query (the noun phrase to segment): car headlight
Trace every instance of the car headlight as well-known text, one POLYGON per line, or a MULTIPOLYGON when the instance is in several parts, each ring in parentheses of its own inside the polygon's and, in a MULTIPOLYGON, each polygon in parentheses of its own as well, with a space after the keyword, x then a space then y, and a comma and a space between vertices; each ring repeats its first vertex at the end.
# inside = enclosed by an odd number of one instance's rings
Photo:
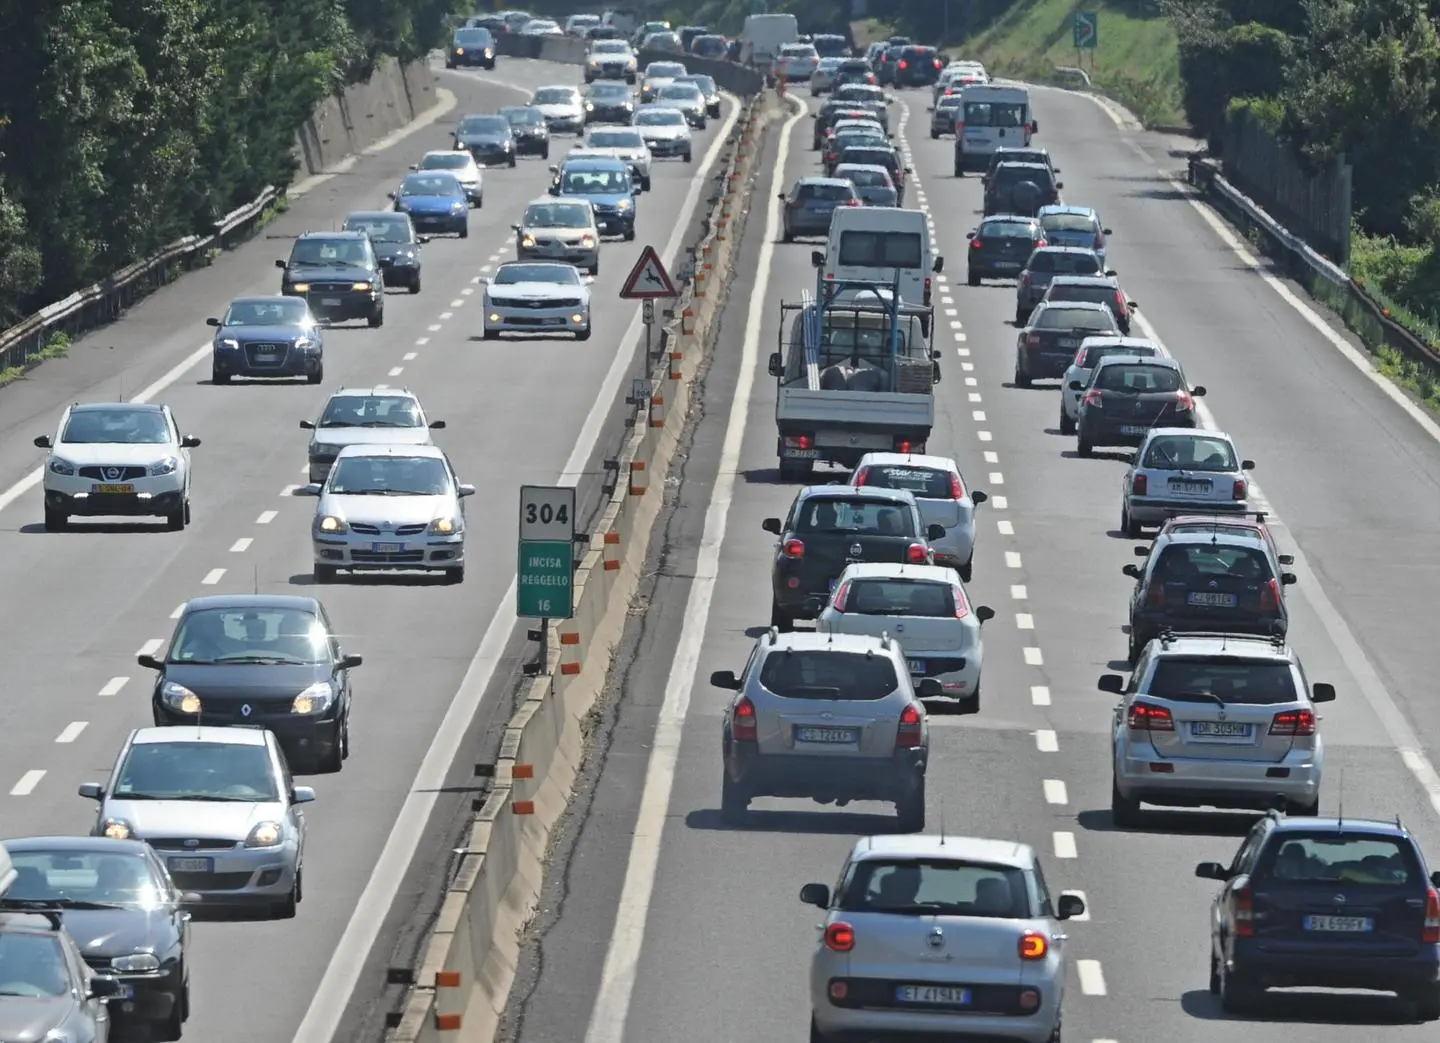
POLYGON ((234 338, 223 338, 218 343, 221 348, 229 350, 238 350, 240 346, 238 340, 234 338))
POLYGON ((119 818, 105 818, 102 827, 102 834, 106 837, 112 839, 130 839, 133 835, 133 829, 127 821, 119 818))
POLYGON ((308 283, 293 283, 290 288, 292 292, 304 294, 308 292, 310 288, 308 283))
POLYGON ((582 248, 590 248, 595 246, 595 239, 592 235, 586 234, 580 240, 582 248))
POLYGON ((335 700, 334 690, 329 682, 318 682, 313 684, 296 696, 292 703, 291 713, 303 715, 315 715, 325 712, 335 700))
POLYGON ((137 953, 113 958, 111 962, 111 968, 115 971, 123 973, 139 973, 157 971, 160 967, 160 961, 153 953, 137 953))
POLYGON ((319 442, 311 442, 309 449, 309 455, 312 457, 332 458, 338 454, 340 446, 319 442))
POLYGON ((316 524, 318 532, 339 534, 348 531, 348 527, 341 517, 331 515, 323 515, 318 520, 316 524))
POLYGON ((484 57, 487 59, 494 57, 494 51, 490 48, 486 48, 484 52, 484 57))
POLYGON ((167 681, 162 684, 160 694, 162 702, 167 706, 182 713, 198 715, 202 709, 202 702, 196 693, 182 685, 171 681, 167 681))
POLYGON ((316 347, 317 343, 313 338, 303 337, 296 340, 294 346, 300 350, 308 350, 316 347))
POLYGON ((504 151, 510 151, 513 146, 513 141, 507 140, 501 144, 504 151))
POLYGON ((586 314, 578 312, 571 315, 571 319, 572 323, 578 326, 583 326, 587 320, 586 314))
POLYGON ((245 841, 245 847, 253 848, 276 847, 283 841, 283 830, 279 822, 265 821, 257 824, 250 832, 245 841))
POLYGON ((460 212, 466 209, 468 204, 465 201, 457 200, 452 202, 451 207, 452 212, 460 212))
POLYGON ((587 101, 585 104, 585 108, 590 111, 593 111, 595 107, 593 102, 587 101))
POLYGON ((633 203, 629 200, 623 200, 618 203, 617 209, 623 213, 633 209, 633 203))
POLYGON ((626 66, 627 70, 635 70, 637 67, 637 62, 634 57, 627 59, 626 66))
POLYGON ((588 64, 593 67, 598 67, 600 64, 599 58, 593 57, 589 59, 588 64))
POLYGON ((372 283, 368 281, 358 281, 352 284, 352 290, 359 291, 369 291, 373 289, 372 283))
POLYGON ((179 461, 176 457, 168 457, 148 466, 147 471, 150 476, 162 476, 172 474, 177 470, 179 461))
POLYGON ((529 248, 535 246, 535 240, 533 236, 529 234, 522 235, 521 243, 522 247, 529 248))
POLYGON ((75 465, 61 458, 53 458, 49 461, 48 468, 51 473, 62 476, 73 476, 77 473, 75 465))
POLYGON ((436 535, 453 535, 459 531, 459 523, 457 518, 447 516, 434 519, 429 526, 429 533, 436 535))

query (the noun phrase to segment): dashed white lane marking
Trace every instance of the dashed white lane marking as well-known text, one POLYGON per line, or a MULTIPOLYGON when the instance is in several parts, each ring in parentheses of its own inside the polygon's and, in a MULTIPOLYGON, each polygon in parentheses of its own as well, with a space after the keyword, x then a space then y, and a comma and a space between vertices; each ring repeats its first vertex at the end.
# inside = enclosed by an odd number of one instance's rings
POLYGON ((122 676, 112 678, 99 690, 98 695, 102 697, 111 697, 116 695, 125 687, 130 677, 122 676))
POLYGON ((169 618, 172 619, 179 619, 184 612, 186 607, 186 603, 181 603, 171 612, 169 618))
POLYGON ((472 284, 479 284, 483 281, 481 276, 476 276, 471 279, 472 284))
POLYGON ((1003 472, 990 472, 988 476, 990 484, 995 485, 1003 485, 1004 481, 1003 472))
POLYGON ((989 504, 993 510, 1004 510, 1008 509, 1008 497, 1004 496, 992 496, 989 502, 989 504))
POLYGON ((958 309, 952 308, 946 308, 944 310, 947 317, 952 319, 958 317, 958 309))
POLYGON ((1058 736, 1054 730, 1046 729, 1041 729, 1034 734, 1038 752, 1058 752, 1058 736))
POLYGON ((1055 831, 1052 835, 1052 843, 1054 855, 1057 859, 1073 859, 1079 857, 1074 833, 1067 831, 1055 831))
POLYGON ((302 486, 296 485, 287 485, 282 489, 281 496, 284 497, 291 497, 295 495, 302 486))
POLYGON ((1042 651, 1039 647, 1030 646, 1023 649, 1023 654, 1026 665, 1031 666, 1044 666, 1044 661, 1042 651))
POLYGON ((227 570, 223 568, 216 568, 209 571, 201 581, 202 585, 217 585, 227 570))
POLYGON ((407 352, 402 357, 402 361, 408 362, 413 361, 418 357, 418 352, 407 352))
POLYGON ((463 297, 450 301, 449 307, 453 309, 462 306, 466 303, 463 297))
POLYGON ((46 770, 33 769, 25 773, 10 791, 10 796, 26 796, 32 793, 46 774, 46 770))
POLYGON ((432 324, 426 328, 431 332, 439 332, 443 327, 439 324, 432 324))
POLYGON ((308 463, 301 466, 300 469, 300 473, 303 475, 308 476, 309 472, 309 467, 308 463))
POLYGON ((1013 536, 1015 532, 1013 525, 1009 520, 1002 519, 997 521, 997 530, 1001 536, 1013 536))
MULTIPOLYGON (((1074 896, 1080 899, 1086 907, 1083 912, 1071 917, 1069 922, 1085 922, 1091 920, 1088 898, 1085 892, 1077 889, 1065 889, 1061 894, 1074 896)), ((1102 995, 1103 993, 1103 978, 1102 980, 1102 995)))
POLYGON ((980 403, 982 400, 982 395, 977 392, 968 392, 968 398, 971 403, 980 403))
MULTIPOLYGON (((962 362, 962 371, 967 372, 973 372, 975 368, 975 364, 968 362, 962 362)), ((967 384, 971 382, 968 379, 967 384)))
POLYGON ((261 525, 269 524, 279 515, 275 510, 265 510, 256 518, 256 524, 261 525))
POLYGON ((58 744, 66 744, 73 743, 87 727, 88 722, 82 721, 76 721, 68 724, 56 738, 55 741, 58 744))
POLYGON ((976 410, 971 412, 974 421, 982 423, 987 421, 986 413, 982 410, 976 410))
POLYGON ((1048 803, 1062 805, 1068 803, 1068 794, 1066 786, 1062 780, 1047 779, 1042 782, 1045 799, 1048 803))
POLYGON ((442 322, 450 320, 453 316, 453 312, 448 311, 442 312, 439 316, 439 318, 442 322))
MULTIPOLYGON (((492 271, 494 266, 491 264, 485 264, 480 266, 480 270, 483 274, 492 271)), ((471 281, 477 282, 482 281, 478 278, 471 281)))
POLYGON ((430 338, 427 336, 418 338, 415 343, 417 347, 422 347, 426 345, 430 342, 430 338))
POLYGON ((1087 959, 1076 961, 1076 969, 1082 992, 1087 995, 1094 996, 1103 996, 1107 993, 1105 981, 1100 962, 1096 960, 1087 959))
POLYGON ((489 256, 488 260, 492 263, 500 262, 503 258, 503 254, 497 252, 489 256))
POLYGON ((1051 700, 1050 691, 1048 686, 1030 686, 1032 704, 1038 706, 1047 706, 1051 705, 1051 700))
POLYGON ((941 301, 942 305, 952 305, 955 303, 953 298, 948 296, 942 296, 941 301))
POLYGON ((1026 613, 1018 613, 1016 616, 1016 624, 1018 629, 1025 630, 1031 630, 1035 629, 1034 620, 1033 615, 1026 613))
POLYGON ((973 377, 967 377, 963 379, 966 386, 973 387, 978 386, 978 379, 973 377))
POLYGON ((249 549, 253 542, 253 538, 238 538, 229 550, 233 553, 241 553, 249 549))
POLYGON ((393 377, 399 377, 403 372, 403 367, 396 366, 389 371, 388 376, 393 377))
POLYGON ((375 390, 386 390, 390 388, 390 385, 384 383, 380 383, 373 386, 375 390))
MULTIPOLYGON (((970 349, 966 348, 957 348, 956 351, 958 356, 963 357, 967 357, 971 355, 970 349)), ((962 365, 970 365, 973 369, 973 365, 967 363, 962 365)))
POLYGON ((1005 551, 1005 563, 1008 568, 1018 569, 1022 567, 1022 561, 1020 553, 1011 551, 1005 551))
POLYGON ((1010 590, 1012 599, 1019 600, 1028 600, 1028 588, 1024 585, 1011 585, 1010 590))
POLYGON ((149 639, 138 650, 136 654, 138 656, 154 655, 160 649, 163 644, 163 639, 149 639))
POLYGON ((982 430, 976 432, 978 439, 983 442, 991 442, 993 438, 992 432, 982 430))
POLYGON ((957 340, 963 342, 967 340, 967 335, 961 332, 956 332, 954 335, 957 340))
POLYGON ((983 455, 986 463, 992 464, 996 464, 999 462, 998 453, 991 451, 985 451, 983 455))

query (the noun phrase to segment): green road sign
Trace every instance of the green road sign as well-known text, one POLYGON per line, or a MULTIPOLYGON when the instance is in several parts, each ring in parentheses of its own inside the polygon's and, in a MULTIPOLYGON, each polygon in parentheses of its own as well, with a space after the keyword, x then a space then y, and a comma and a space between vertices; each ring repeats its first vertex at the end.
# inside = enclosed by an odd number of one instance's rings
POLYGON ((1076 11, 1073 20, 1073 28, 1074 46, 1076 50, 1095 50, 1098 46, 1098 12, 1076 11))
POLYGON ((573 543, 566 541, 522 541, 519 545, 519 560, 517 576, 517 615, 522 618, 551 619, 567 619, 573 616, 573 543))

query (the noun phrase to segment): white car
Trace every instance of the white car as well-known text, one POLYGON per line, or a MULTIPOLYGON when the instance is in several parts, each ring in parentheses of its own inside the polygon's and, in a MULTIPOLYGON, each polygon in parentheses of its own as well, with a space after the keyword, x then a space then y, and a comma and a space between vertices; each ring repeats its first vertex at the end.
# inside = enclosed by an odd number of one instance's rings
POLYGON ((482 170, 469 150, 437 150, 426 152, 419 163, 411 166, 412 171, 447 171, 453 174, 461 184, 471 205, 478 208, 483 206, 484 187, 482 170))
POLYGON ((580 90, 573 86, 545 86, 536 90, 529 101, 528 106, 540 111, 551 133, 563 133, 580 134, 584 128, 585 119, 584 102, 580 90))
POLYGON ((621 40, 600 40, 594 42, 587 55, 584 77, 586 84, 601 79, 623 80, 631 85, 637 81, 637 59, 629 44, 621 40))
POLYGON ((483 340, 497 340, 502 332, 527 333, 568 333, 579 341, 589 340, 591 333, 591 296, 589 283, 575 266, 561 263, 511 262, 499 266, 494 276, 487 279, 483 304, 483 340))
POLYGON ((540 37, 563 37, 565 33, 556 21, 545 19, 534 19, 524 24, 520 30, 520 35, 540 37))
POLYGON ((944 69, 932 88, 932 102, 936 102, 941 96, 959 94, 965 86, 982 85, 990 82, 988 74, 981 63, 970 61, 955 61, 944 69))
POLYGON ((609 155, 629 162, 637 175, 642 191, 651 191, 651 152, 641 131, 633 127, 608 127, 587 129, 583 141, 583 148, 596 155, 609 155))
POLYGON ((1241 459, 1233 440, 1226 432, 1188 428, 1153 428, 1140 445, 1122 481, 1122 511, 1121 528, 1127 539, 1139 538, 1143 525, 1161 525, 1175 513, 1245 515, 1249 510, 1250 483, 1246 474, 1256 466, 1252 460, 1241 459))
POLYGON ((863 456, 851 474, 851 486, 907 490, 915 496, 924 524, 944 526, 945 537, 929 541, 937 564, 956 569, 965 583, 971 580, 975 539, 974 509, 988 500, 986 492, 968 489, 958 465, 953 459, 939 456, 874 451, 863 456))
POLYGON ((561 261, 575 265, 593 275, 598 274, 600 258, 600 234, 593 208, 588 200, 564 197, 552 198, 547 197, 528 203, 520 222, 513 226, 516 236, 516 258, 521 261, 561 261))
POLYGON ((681 157, 687 163, 693 162, 693 140, 689 124, 684 113, 674 108, 652 105, 643 105, 635 114, 633 126, 639 130, 651 154, 656 158, 681 157))
POLYGON ((879 637, 888 634, 901 643, 913 682, 918 688, 922 680, 931 679, 939 683, 941 696, 954 702, 961 713, 979 713, 983 659, 982 625, 995 615, 988 606, 973 606, 954 570, 936 565, 865 562, 848 564, 842 573, 817 621, 818 633, 879 637))
POLYGON ((575 14, 568 17, 564 29, 566 35, 583 40, 588 30, 598 27, 601 23, 600 15, 590 14, 575 14))
POLYGON ((817 97, 832 89, 841 63, 845 59, 837 57, 823 57, 819 62, 811 76, 809 84, 811 95, 817 97))
POLYGON ((34 444, 50 451, 43 466, 44 524, 46 531, 63 531, 71 517, 164 517, 170 530, 183 530, 190 520, 190 449, 200 445, 200 439, 180 433, 168 406, 136 403, 73 404, 64 411, 56 435, 35 437, 34 444))
POLYGON ((777 81, 788 82, 801 82, 809 80, 820 63, 820 57, 813 45, 806 43, 783 44, 772 66, 772 75, 777 81))
POLYGON ((1125 355, 1143 357, 1168 357, 1168 352, 1160 343, 1142 338, 1109 335, 1084 338, 1073 361, 1061 380, 1061 404, 1058 430, 1065 435, 1075 435, 1080 403, 1084 392, 1071 389, 1072 381, 1087 386, 1094 369, 1104 357, 1116 355, 1125 355))
POLYGON ((339 452, 348 445, 432 445, 432 431, 446 428, 446 421, 428 419, 416 395, 406 388, 380 387, 341 388, 332 394, 317 420, 300 420, 299 428, 313 432, 307 450, 309 482, 323 484, 339 452))

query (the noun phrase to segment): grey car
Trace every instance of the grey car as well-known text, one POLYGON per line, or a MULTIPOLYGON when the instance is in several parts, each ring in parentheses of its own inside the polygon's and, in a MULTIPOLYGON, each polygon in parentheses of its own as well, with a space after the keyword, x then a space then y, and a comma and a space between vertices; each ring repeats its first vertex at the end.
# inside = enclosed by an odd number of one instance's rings
POLYGON ((707 115, 713 119, 720 119, 722 112, 722 105, 720 92, 715 80, 711 76, 704 74, 691 74, 682 77, 678 77, 675 82, 681 84, 692 84, 699 89, 705 101, 707 115))
POLYGON ((343 388, 331 395, 318 419, 300 421, 300 428, 313 431, 307 452, 309 481, 319 483, 326 479, 335 459, 344 447, 355 444, 388 445, 432 445, 431 431, 446 428, 444 420, 428 421, 416 394, 404 388, 343 388))
POLYGON ((363 231, 370 239, 373 249, 382 269, 384 287, 403 286, 411 295, 420 293, 422 282, 422 262, 421 247, 430 241, 430 236, 417 235, 409 215, 390 211, 356 211, 346 216, 345 231, 363 231))
POLYGON ((1121 287, 1117 277, 1110 275, 1057 275, 1052 276, 1042 301, 1101 303, 1110 308, 1123 335, 1130 336, 1133 313, 1139 310, 1138 303, 1130 299, 1121 287))
POLYGON ((118 755, 107 784, 82 783, 77 792, 99 804, 92 835, 147 841, 163 858, 174 886, 199 897, 203 907, 235 907, 268 910, 275 918, 292 918, 302 897, 306 822, 301 806, 316 799, 313 788, 295 785, 276 737, 266 728, 196 726, 190 727, 150 727, 133 730, 118 755))
POLYGON ((520 261, 557 261, 572 264, 592 275, 598 274, 600 263, 600 232, 597 226, 593 209, 588 200, 561 197, 539 199, 528 204, 520 222, 512 227, 516 235, 516 259, 520 261))
POLYGON ((864 206, 893 207, 898 206, 898 192, 888 170, 884 166, 861 164, 840 164, 835 168, 834 177, 852 182, 864 206))
MULTIPOLYGON (((781 633, 774 627, 760 638, 742 675, 720 670, 711 675, 711 685, 734 693, 723 717, 721 815, 732 824, 741 822, 752 800, 761 796, 799 797, 842 807, 857 799, 894 802, 902 831, 917 832, 925 827, 925 779, 930 739, 927 712, 917 696, 900 642, 887 637, 808 633, 781 633)), ((920 681, 919 695, 938 696, 944 693, 938 681, 920 681)))
MULTIPOLYGON (((0 1039, 20 1041, 65 1041, 69 1043, 106 1043, 111 1037, 111 1022, 106 1001, 123 996, 126 990, 116 978, 90 972, 58 911, 32 912, 0 909, 0 981, 5 987, 0 996, 0 1039)), ((8 860, 0 855, 0 885, 5 885, 10 874, 8 860)))
POLYGON ((677 109, 684 113, 687 121, 694 129, 705 130, 708 124, 708 111, 705 97, 700 88, 690 83, 676 82, 660 86, 649 100, 654 104, 677 109))
POLYGON ((787 243, 801 237, 828 237, 832 215, 839 207, 859 205, 861 201, 857 189, 847 178, 800 178, 794 185, 790 193, 779 193, 778 197, 784 203, 782 238, 787 243))
POLYGON ((1051 279, 1057 275, 1103 275, 1112 277, 1117 273, 1104 270, 1099 256, 1091 250, 1073 247, 1042 246, 1032 252, 1018 279, 1016 293, 1015 324, 1020 327, 1026 323, 1035 307, 1045 295, 1051 279))

